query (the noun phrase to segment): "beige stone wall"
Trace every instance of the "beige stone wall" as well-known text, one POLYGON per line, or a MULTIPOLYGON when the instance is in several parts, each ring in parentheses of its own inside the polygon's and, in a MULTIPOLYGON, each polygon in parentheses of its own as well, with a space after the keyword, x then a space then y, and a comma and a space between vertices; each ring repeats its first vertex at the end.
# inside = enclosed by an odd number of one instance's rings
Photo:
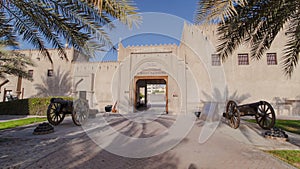
MULTIPOLYGON (((215 53, 215 48, 214 50, 207 48, 206 44, 211 43, 216 48, 218 44, 215 25, 198 26, 192 25, 185 25, 183 32, 182 42, 186 42, 186 46, 182 45, 180 51, 183 52, 181 56, 185 55, 189 56, 191 60, 190 62, 195 62, 197 59, 197 55, 202 59, 202 65, 206 66, 205 70, 192 66, 193 72, 199 72, 196 77, 199 84, 199 88, 204 91, 210 91, 210 97, 204 96, 202 95, 203 100, 211 98, 205 101, 211 100, 223 101, 222 96, 225 100, 232 99, 242 102, 240 104, 254 102, 261 100, 265 100, 272 103, 273 107, 275 107, 278 115, 300 115, 299 102, 294 102, 290 104, 284 104, 285 100, 299 100, 300 82, 300 75, 299 68, 296 69, 293 75, 290 79, 285 76, 282 69, 282 59, 284 46, 287 39, 283 31, 276 37, 271 47, 263 56, 260 60, 250 59, 250 65, 238 65, 238 54, 244 53, 248 53, 250 58, 250 50, 249 45, 245 44, 240 47, 220 66, 211 66, 211 54, 215 53), (277 65, 267 65, 267 60, 266 53, 277 53, 277 65), (204 71, 208 71, 210 81, 217 86, 212 89, 208 86, 212 85, 207 83, 207 78, 200 75, 206 72, 204 71), (221 78, 224 73, 225 81, 221 78), (193 51, 189 48, 196 49, 193 51)), ((200 66, 201 64, 195 64, 200 66)))
MULTIPOLYGON (((73 49, 66 49, 67 57, 69 61, 68 61, 59 55, 57 49, 48 49, 49 53, 53 61, 53 64, 37 50, 22 50, 18 51, 26 57, 30 57, 36 66, 32 67, 28 67, 27 70, 33 70, 33 81, 25 80, 27 79, 22 79, 22 87, 24 90, 23 97, 26 98, 38 96, 55 95, 61 96, 62 95, 67 96, 71 95, 72 73, 75 60, 87 61, 87 59, 81 54, 73 49), (53 76, 48 78, 47 74, 49 69, 53 69, 53 76)), ((17 81, 17 77, 13 76, 7 76, 10 82, 1 88, 1 100, 2 102, 4 92, 4 88, 7 90, 12 90, 13 94, 16 95, 17 81)))
MULTIPOLYGON (((188 84, 187 83, 188 93, 197 93, 198 97, 200 98, 188 96, 189 107, 190 111, 203 111, 204 105, 210 102, 222 103, 219 105, 224 107, 224 99, 223 94, 225 91, 226 80, 224 71, 222 66, 218 67, 211 66, 211 54, 215 52, 215 48, 204 33, 204 31, 195 26, 185 24, 183 30, 181 43, 179 49, 179 56, 184 59, 187 67, 190 73, 187 79, 193 79, 197 82, 197 86, 192 86, 192 84, 188 84)), ((192 80, 187 80, 188 83, 192 80)))
MULTIPOLYGON (((226 61, 223 65, 225 71, 226 77, 228 83, 228 87, 231 91, 236 90, 243 92, 247 91, 253 93, 251 98, 247 99, 248 101, 255 100, 259 98, 270 100, 280 95, 287 98, 295 98, 295 91, 299 91, 298 83, 300 82, 299 69, 296 69, 291 79, 288 79, 284 74, 282 68, 281 61, 282 59, 284 46, 287 40, 286 35, 285 37, 284 32, 280 32, 274 41, 270 49, 266 51, 261 60, 252 59, 250 58, 250 65, 238 65, 238 59, 237 55, 241 53, 248 53, 250 57, 250 51, 249 45, 245 44, 237 49, 226 61), (267 60, 266 53, 277 53, 277 57, 278 65, 267 65, 267 60)), ((213 47, 218 45, 215 34, 216 30, 216 26, 208 26, 204 28, 199 25, 199 29, 204 29, 203 33, 213 43, 213 47)))

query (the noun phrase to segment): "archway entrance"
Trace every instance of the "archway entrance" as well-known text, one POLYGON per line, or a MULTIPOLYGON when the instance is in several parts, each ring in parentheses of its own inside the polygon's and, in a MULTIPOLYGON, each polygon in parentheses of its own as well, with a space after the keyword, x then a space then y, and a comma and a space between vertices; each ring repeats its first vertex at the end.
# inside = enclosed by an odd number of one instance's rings
POLYGON ((134 80, 135 88, 134 87, 135 94, 134 105, 136 109, 136 110, 141 111, 146 110, 150 108, 155 109, 159 111, 161 110, 167 113, 168 113, 168 76, 135 76, 134 80))

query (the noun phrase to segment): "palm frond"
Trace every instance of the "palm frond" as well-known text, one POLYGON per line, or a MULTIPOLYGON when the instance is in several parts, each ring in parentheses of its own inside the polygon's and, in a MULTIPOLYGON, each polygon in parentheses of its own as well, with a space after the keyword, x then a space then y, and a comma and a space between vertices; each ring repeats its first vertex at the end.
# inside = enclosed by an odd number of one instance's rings
POLYGON ((247 0, 231 0, 227 1, 221 0, 199 0, 196 12, 194 19, 196 23, 209 23, 218 22, 220 21, 225 22, 225 18, 230 18, 236 15, 237 14, 236 7, 239 6, 243 7, 247 4, 247 0))
POLYGON ((137 8, 133 0, 88 0, 86 1, 90 4, 92 4, 95 6, 99 9, 99 13, 101 14, 105 13, 108 14, 114 18, 118 19, 123 23, 129 26, 131 28, 134 23, 134 25, 138 25, 139 24, 141 20, 140 16, 136 15, 137 13, 137 8))
POLYGON ((46 44, 49 44, 58 49, 60 55, 66 56, 64 49, 64 42, 67 41, 69 45, 82 52, 86 51, 86 42, 91 39, 98 38, 100 46, 108 46, 108 48, 114 47, 109 37, 106 32, 106 28, 110 29, 114 28, 111 19, 117 19, 130 26, 136 21, 134 16, 129 16, 137 13, 133 1, 127 0, 104 0, 100 2, 99 1, 95 7, 95 1, 83 0, 20 0, 3 0, 0 4, 0 8, 11 18, 15 32, 20 35, 21 39, 30 43, 36 48, 40 49, 41 53, 51 61, 51 58, 46 48, 46 44))
POLYGON ((20 76, 29 80, 32 80, 31 77, 26 70, 27 67, 30 66, 34 66, 34 65, 30 58, 24 56, 16 51, 8 51, 2 48, 0 48, 0 76, 1 78, 5 78, 6 73, 7 74, 11 75, 20 76))
POLYGON ((267 1, 261 1, 257 0, 249 1, 241 1, 239 2, 235 1, 209 0, 200 0, 198 6, 196 13, 196 23, 211 22, 219 23, 218 32, 220 43, 217 47, 217 52, 219 53, 223 60, 232 54, 239 46, 245 42, 251 46, 251 57, 255 59, 260 59, 263 55, 271 46, 274 40, 280 31, 283 31, 286 24, 289 24, 287 33, 289 41, 286 44, 285 53, 282 64, 286 75, 291 76, 298 62, 299 57, 300 43, 299 41, 300 37, 299 33, 300 29, 299 23, 300 17, 299 8, 300 10, 300 2, 291 0, 267 1))
POLYGON ((0 12, 0 46, 14 46, 18 45, 17 41, 16 36, 12 30, 13 30, 13 26, 10 23, 10 19, 6 17, 6 16, 1 10, 0 12))
POLYGON ((251 57, 253 58, 260 59, 264 52, 269 49, 272 43, 279 31, 281 31, 284 25, 287 21, 288 16, 290 13, 286 10, 291 8, 279 1, 270 3, 266 2, 258 2, 250 1, 247 7, 238 7, 237 10, 238 13, 236 17, 228 18, 224 24, 226 26, 221 26, 219 30, 221 44, 218 48, 218 50, 223 59, 229 56, 225 53, 232 53, 242 42, 246 42, 250 43, 251 47, 251 57), (239 40, 235 40, 234 45, 231 43, 223 43, 226 42, 231 42, 232 38, 239 40), (232 28, 230 30, 222 28, 227 26, 232 28), (229 36, 223 36, 225 35, 231 35, 229 36))
POLYGON ((250 23, 254 23, 253 24, 249 26, 256 29, 249 29, 248 27, 248 32, 250 32, 249 37, 250 40, 251 38, 252 45, 251 54, 252 58, 260 59, 266 50, 268 50, 279 32, 283 30, 284 25, 288 20, 288 18, 291 13, 290 11, 293 11, 295 7, 291 4, 282 3, 281 1, 277 1, 275 2, 269 3, 265 3, 260 6, 260 10, 257 15, 256 20, 255 22, 251 21, 250 23))
POLYGON ((17 40, 15 35, 13 31, 13 26, 9 23, 11 23, 11 19, 7 18, 7 17, 1 10, 0 12, 0 78, 5 78, 6 74, 18 76, 21 76, 30 80, 31 80, 29 74, 25 71, 28 65, 29 66, 33 66, 33 64, 30 58, 25 57, 19 53, 15 51, 9 51, 4 48, 11 47, 15 47, 17 44, 17 40))
POLYGON ((289 78, 292 74, 298 63, 300 55, 300 13, 298 9, 292 16, 291 14, 291 19, 289 23, 287 32, 289 39, 286 45, 286 47, 284 51, 285 53, 283 59, 283 66, 285 74, 289 76, 289 78))

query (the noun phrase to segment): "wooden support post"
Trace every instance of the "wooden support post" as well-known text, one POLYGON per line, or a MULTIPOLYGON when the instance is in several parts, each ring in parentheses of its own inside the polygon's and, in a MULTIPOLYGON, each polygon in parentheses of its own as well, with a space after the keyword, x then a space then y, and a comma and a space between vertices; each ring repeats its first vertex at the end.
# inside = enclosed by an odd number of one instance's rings
POLYGON ((10 81, 7 79, 1 83, 0 86, 0 94, 1 92, 1 87, 10 81))
POLYGON ((17 98, 20 99, 21 90, 22 82, 22 76, 18 76, 17 89, 16 90, 17 98))
POLYGON ((21 97, 22 95, 21 99, 25 98, 24 97, 24 88, 22 88, 22 93, 21 97))
POLYGON ((147 83, 145 82, 144 96, 145 98, 145 106, 147 107, 148 98, 147 91, 147 83))
POLYGON ((164 77, 166 78, 164 79, 166 83, 165 94, 166 102, 166 106, 165 111, 166 109, 166 114, 168 114, 168 99, 169 101, 168 96, 168 77, 164 77))
POLYGON ((6 88, 4 88, 3 101, 4 102, 5 102, 6 94, 6 88))

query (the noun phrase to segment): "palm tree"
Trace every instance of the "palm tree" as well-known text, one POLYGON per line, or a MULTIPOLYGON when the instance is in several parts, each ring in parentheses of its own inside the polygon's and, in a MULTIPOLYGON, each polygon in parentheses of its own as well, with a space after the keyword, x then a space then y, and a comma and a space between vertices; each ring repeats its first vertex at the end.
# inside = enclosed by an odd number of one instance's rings
POLYGON ((22 76, 22 77, 27 79, 32 80, 31 76, 25 70, 27 66, 34 66, 34 65, 30 59, 17 52, 11 51, 9 51, 5 50, 0 44, 0 78, 2 78, 4 79, 7 74, 9 75, 22 76))
POLYGON ((259 0, 231 0, 227 1, 219 0, 199 0, 195 19, 196 23, 202 23, 206 22, 219 24, 218 33, 219 31, 219 39, 221 43, 217 47, 217 52, 219 53, 223 60, 233 53, 233 52, 238 46, 244 42, 247 42, 251 44, 251 54, 252 58, 260 59, 265 51, 269 49, 278 32, 284 30, 288 37, 288 40, 285 46, 283 59, 282 62, 286 75, 291 76, 296 66, 297 66, 300 52, 300 0, 279 0, 275 1, 259 0))
POLYGON ((33 66, 33 64, 29 58, 25 57, 23 57, 20 53, 13 51, 9 51, 5 49, 8 46, 16 46, 17 44, 16 37, 14 34, 12 25, 11 25, 3 12, 4 11, 0 11, 0 78, 5 78, 6 74, 18 76, 21 76, 25 78, 30 79, 30 77, 27 72, 23 71, 28 65, 33 66))
POLYGON ((16 48, 18 39, 29 43, 40 50, 43 55, 49 58, 49 59, 52 64, 52 60, 46 48, 47 44, 49 44, 58 50, 60 55, 64 56, 67 59, 64 47, 65 42, 76 49, 83 52, 94 51, 88 48, 92 46, 95 48, 106 46, 107 47, 113 47, 113 45, 105 30, 113 29, 112 19, 118 19, 123 23, 130 26, 139 22, 139 18, 135 15, 137 9, 134 5, 132 0, 2 0, 0 3, 0 46, 16 48), (92 39, 97 39, 93 41, 88 41, 92 39))

